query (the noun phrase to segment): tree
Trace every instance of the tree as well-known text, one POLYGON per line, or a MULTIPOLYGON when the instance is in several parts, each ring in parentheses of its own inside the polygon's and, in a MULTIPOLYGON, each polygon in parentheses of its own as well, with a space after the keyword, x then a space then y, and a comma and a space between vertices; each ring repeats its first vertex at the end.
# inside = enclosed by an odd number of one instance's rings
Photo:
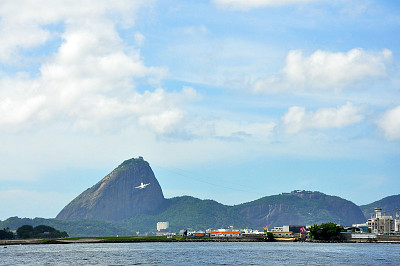
POLYGON ((272 232, 267 232, 267 241, 271 241, 269 242, 275 241, 275 240, 274 236, 272 232))
POLYGON ((339 240, 340 238, 340 232, 344 231, 343 230, 343 227, 339 226, 334 223, 330 222, 326 223, 323 223, 320 225, 315 224, 309 228, 310 235, 311 235, 313 239, 318 240, 339 240))
POLYGON ((56 229, 52 227, 44 225, 39 225, 34 228, 34 233, 37 234, 42 234, 48 232, 46 233, 51 233, 55 231, 56 231, 56 229))
POLYGON ((18 237, 23 239, 32 238, 61 238, 68 237, 68 235, 65 231, 61 232, 52 227, 44 225, 39 225, 35 227, 34 227, 30 225, 24 225, 17 229, 17 231, 18 237))
POLYGON ((24 225, 20 227, 16 230, 18 237, 19 238, 23 239, 32 238, 33 234, 33 226, 29 225, 24 225))
POLYGON ((8 226, 7 228, 3 228, 3 230, 0 230, 0 240, 13 239, 14 237, 14 235, 11 231, 10 233, 8 226))

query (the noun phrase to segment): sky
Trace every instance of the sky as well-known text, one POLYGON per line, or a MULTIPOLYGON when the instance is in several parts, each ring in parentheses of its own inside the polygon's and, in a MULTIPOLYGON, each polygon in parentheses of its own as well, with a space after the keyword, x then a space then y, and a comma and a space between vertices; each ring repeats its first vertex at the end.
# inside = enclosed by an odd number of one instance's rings
POLYGON ((190 1, 168 0, 58 0, 0 0, 0 166, 0 221, 12 216, 52 218, 76 196, 99 181, 125 160, 142 156, 149 162, 167 198, 188 195, 232 205, 299 189, 317 191, 342 197, 360 206, 400 192, 400 2, 396 0, 379 1, 367 0, 206 0, 190 1))

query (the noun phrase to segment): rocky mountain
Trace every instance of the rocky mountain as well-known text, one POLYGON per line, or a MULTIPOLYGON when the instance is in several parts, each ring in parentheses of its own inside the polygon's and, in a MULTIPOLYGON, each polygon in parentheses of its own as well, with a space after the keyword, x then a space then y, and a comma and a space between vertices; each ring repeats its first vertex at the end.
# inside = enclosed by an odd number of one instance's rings
POLYGON ((350 201, 334 196, 327 195, 319 192, 299 191, 264 197, 254 201, 234 206, 227 206, 212 200, 202 200, 188 196, 165 199, 160 186, 148 163, 141 157, 125 161, 95 185, 85 191, 72 201, 57 215, 56 219, 67 221, 88 220, 111 221, 116 222, 121 226, 130 230, 145 231, 154 231, 157 221, 169 221, 171 228, 178 230, 184 228, 200 229, 226 227, 231 225, 241 227, 281 226, 286 224, 297 225, 307 225, 325 222, 334 222, 346 225, 365 222, 365 218, 360 208, 350 201), (138 187, 141 183, 150 185, 142 188, 138 187))
POLYGON ((161 209, 166 202, 164 198, 162 190, 149 165, 142 157, 135 159, 126 160, 109 174, 93 186, 82 193, 63 208, 56 218, 62 220, 93 220, 118 221, 136 216, 140 214, 150 214, 155 213, 161 209), (144 189, 137 188, 141 183, 148 184, 144 189))
POLYGON ((382 199, 369 204, 360 206, 360 207, 364 214, 366 218, 370 218, 373 213, 375 208, 378 207, 382 208, 383 213, 384 212, 391 212, 396 209, 400 209, 400 194, 398 195, 394 195, 386 197, 382 199))

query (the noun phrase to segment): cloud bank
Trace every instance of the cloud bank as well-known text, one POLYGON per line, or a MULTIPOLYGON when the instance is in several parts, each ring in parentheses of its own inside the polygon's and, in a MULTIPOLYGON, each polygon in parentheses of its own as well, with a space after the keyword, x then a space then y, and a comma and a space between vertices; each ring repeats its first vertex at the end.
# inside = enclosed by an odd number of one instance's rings
POLYGON ((355 107, 352 103, 349 102, 344 105, 336 108, 322 108, 315 111, 306 111, 305 107, 296 106, 290 107, 288 111, 284 115, 282 118, 283 126, 286 132, 290 134, 294 134, 304 130, 323 129, 340 128, 359 122, 364 118, 359 107, 355 107))
POLYGON ((270 77, 269 79, 256 81, 253 87, 254 92, 271 93, 276 93, 284 91, 295 91, 305 89, 341 89, 362 81, 366 79, 386 77, 388 68, 393 59, 392 51, 385 49, 379 52, 367 51, 360 48, 356 48, 344 53, 340 52, 336 53, 328 51, 319 50, 308 56, 303 56, 302 50, 293 50, 289 52, 286 58, 286 64, 282 71, 282 75, 270 77))
POLYGON ((396 108, 390 109, 383 114, 381 118, 377 123, 378 125, 383 131, 387 139, 392 140, 400 139, 400 106, 397 106, 396 108))
MULTIPOLYGON (((5 64, 15 64, 20 52, 38 47, 59 36, 60 44, 52 55, 42 59, 38 74, 34 75, 22 72, 0 76, 0 127, 4 130, 22 130, 42 123, 67 122, 73 130, 90 130, 98 131, 106 129, 121 130, 125 127, 134 125, 146 127, 157 134, 166 134, 171 132, 176 125, 183 121, 185 114, 183 107, 184 102, 196 98, 195 90, 188 87, 169 92, 160 87, 161 80, 167 75, 168 69, 164 67, 147 66, 144 61, 137 47, 122 40, 116 27, 132 27, 134 23, 135 13, 145 1, 129 1, 119 0, 110 5, 108 1, 90 1, 83 6, 80 1, 5 1, 0 4, 0 15, 2 19, 0 26, 0 60, 5 64), (137 84, 158 88, 141 93, 137 90, 137 84), (49 29, 49 25, 55 25, 53 29, 49 29), (20 5, 25 6, 19 11, 20 5)), ((138 31, 134 37, 137 46, 141 46, 146 38, 138 31)))

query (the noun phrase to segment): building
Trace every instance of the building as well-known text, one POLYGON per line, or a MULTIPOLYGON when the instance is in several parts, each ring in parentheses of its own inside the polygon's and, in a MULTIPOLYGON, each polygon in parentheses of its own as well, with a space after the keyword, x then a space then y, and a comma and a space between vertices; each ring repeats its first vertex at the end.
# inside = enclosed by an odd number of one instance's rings
POLYGON ((379 234, 390 234, 395 232, 395 221, 392 216, 383 216, 382 213, 382 209, 380 208, 375 208, 375 217, 370 219, 368 219, 367 224, 372 233, 379 234))
POLYGON ((295 236, 293 234, 293 232, 289 231, 277 231, 273 232, 271 231, 274 237, 278 238, 287 237, 291 237, 295 236))
POLYGON ((302 232, 302 228, 304 229, 307 227, 304 225, 289 225, 288 227, 288 231, 294 232, 292 233, 295 234, 300 234, 302 232))
POLYGON ((275 228, 271 229, 271 232, 281 232, 285 231, 285 232, 289 231, 289 226, 287 225, 285 225, 281 227, 273 227, 275 228))
MULTIPOLYGON (((205 233, 207 232, 201 231, 192 231, 186 230, 186 236, 189 237, 199 238, 200 236, 200 238, 203 237, 207 236, 209 235, 205 233)), ((185 232, 183 232, 182 235, 185 235, 185 232)))
POLYGON ((284 237, 293 237, 293 232, 289 230, 290 226, 286 225, 285 225, 281 227, 274 227, 271 231, 274 237, 279 237, 277 238, 284 237))
POLYGON ((240 237, 240 231, 238 230, 234 230, 218 229, 219 230, 211 231, 210 232, 210 237, 240 237))
MULTIPOLYGON (((365 223, 357 224, 353 224, 352 227, 356 228, 360 228, 358 229, 363 233, 368 233, 369 231, 368 223, 367 222, 365 223)), ((354 230, 357 231, 359 230, 354 230)))
POLYGON ((158 222, 157 225, 157 231, 164 230, 169 228, 169 222, 158 222))

